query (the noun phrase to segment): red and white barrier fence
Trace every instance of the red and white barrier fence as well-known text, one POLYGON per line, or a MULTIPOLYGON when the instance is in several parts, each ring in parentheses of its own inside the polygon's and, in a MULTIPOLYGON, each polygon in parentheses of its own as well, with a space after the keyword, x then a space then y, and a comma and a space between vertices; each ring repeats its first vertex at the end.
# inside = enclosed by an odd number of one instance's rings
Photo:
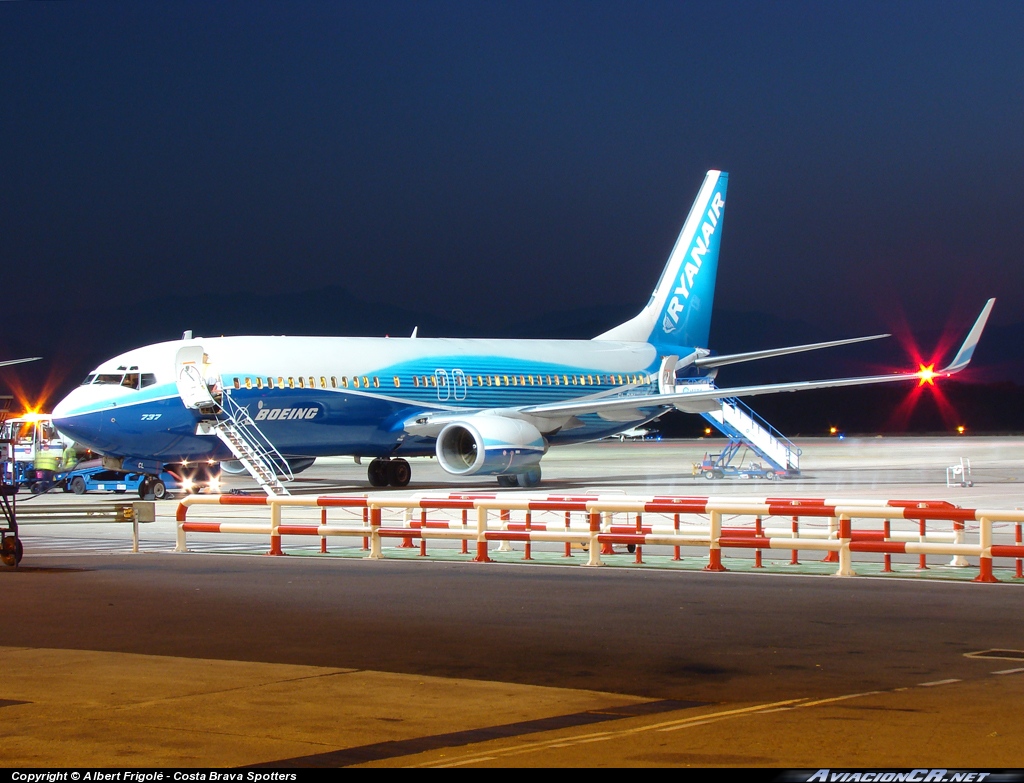
POLYGON ((177 511, 177 551, 186 551, 187 533, 233 533, 269 535, 271 555, 280 555, 282 535, 320 536, 322 551, 326 551, 328 537, 361 537, 369 558, 382 558, 384 539, 400 539, 404 548, 419 539, 420 555, 426 555, 429 540, 458 540, 465 554, 471 541, 476 544, 475 561, 488 562, 489 545, 522 542, 529 560, 534 543, 561 543, 568 558, 573 544, 588 549, 588 566, 602 566, 601 555, 612 553, 615 544, 633 547, 641 563, 643 546, 673 547, 673 559, 679 560, 682 546, 708 549, 707 571, 724 571, 722 549, 752 549, 759 568, 763 549, 790 550, 792 563, 797 563, 797 551, 825 551, 825 562, 838 562, 837 575, 853 575, 852 558, 855 553, 884 554, 885 570, 891 570, 892 554, 918 554, 920 568, 926 568, 926 555, 953 555, 950 565, 967 566, 966 557, 978 558, 978 582, 994 582, 992 558, 1016 558, 1016 578, 1020 578, 1024 548, 1021 539, 1024 510, 964 509, 944 501, 850 499, 657 496, 649 498, 618 496, 530 496, 518 494, 452 494, 444 496, 289 496, 285 497, 192 495, 182 500, 177 511), (189 509, 194 506, 268 506, 270 519, 268 524, 228 521, 187 521, 189 509), (284 523, 282 513, 291 508, 320 509, 320 524, 284 523), (993 545, 993 525, 1015 524, 1014 544, 993 545), (352 519, 327 523, 329 509, 345 509, 352 519), (893 521, 913 522, 916 530, 892 530, 893 521), (881 527, 854 529, 853 522, 881 521, 881 527), (444 512, 445 518, 429 518, 430 512, 444 512), (785 520, 783 524, 765 525, 768 519, 785 520))

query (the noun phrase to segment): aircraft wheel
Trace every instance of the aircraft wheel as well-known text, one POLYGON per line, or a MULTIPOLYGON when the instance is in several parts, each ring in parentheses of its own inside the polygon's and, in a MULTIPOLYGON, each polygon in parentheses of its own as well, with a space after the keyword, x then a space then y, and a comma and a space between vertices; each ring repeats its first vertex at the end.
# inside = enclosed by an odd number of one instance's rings
POLYGON ((513 474, 497 475, 497 482, 500 487, 513 487, 518 486, 518 477, 513 474))
POLYGON ((13 567, 17 565, 22 560, 23 554, 23 546, 20 540, 14 536, 8 536, 3 539, 2 549, 0 549, 0 560, 5 565, 13 567))
POLYGON ((36 481, 31 485, 30 490, 31 494, 36 495, 45 493, 47 490, 45 483, 41 481, 36 481))
POLYGON ((518 474, 517 478, 519 486, 524 487, 535 487, 540 483, 541 477, 541 471, 539 467, 537 468, 533 468, 523 473, 518 474))
POLYGON ((372 487, 383 487, 388 485, 388 466, 387 461, 378 458, 374 458, 368 467, 368 480, 372 487))
POLYGON ((146 495, 150 490, 149 486, 151 481, 146 477, 140 484, 137 491, 140 499, 145 499, 146 495))
POLYGON ((166 486, 163 481, 157 479, 151 482, 149 489, 153 493, 154 499, 159 500, 165 498, 167 495, 167 491, 166 486))
POLYGON ((80 476, 77 476, 72 479, 70 486, 73 493, 80 496, 86 492, 86 484, 84 478, 80 476))
POLYGON ((713 471, 709 470, 705 470, 703 473, 704 478, 708 480, 714 479, 714 475, 713 471))
POLYGON ((405 487, 410 483, 411 477, 411 467, 405 459, 399 458, 391 460, 386 463, 387 467, 388 485, 395 487, 405 487))
POLYGON ((768 472, 767 472, 765 477, 769 480, 772 481, 776 479, 776 475, 774 472, 770 471, 768 472))
POLYGON ((636 545, 634 544, 628 544, 626 548, 627 548, 627 552, 631 554, 635 553, 636 549, 636 545))

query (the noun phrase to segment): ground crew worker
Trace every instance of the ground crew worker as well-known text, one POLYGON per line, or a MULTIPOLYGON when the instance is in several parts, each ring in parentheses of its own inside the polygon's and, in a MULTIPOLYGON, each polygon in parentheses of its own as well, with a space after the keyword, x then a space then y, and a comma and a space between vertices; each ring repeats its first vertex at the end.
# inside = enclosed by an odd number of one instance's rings
POLYGON ((64 450, 62 457, 62 468, 65 470, 71 470, 78 461, 78 457, 74 442, 70 442, 64 450))
POLYGON ((52 484, 53 475, 58 466, 58 455, 56 449, 51 449, 48 443, 42 443, 36 450, 33 462, 33 468, 36 472, 37 481, 42 483, 42 490, 47 491, 52 484))

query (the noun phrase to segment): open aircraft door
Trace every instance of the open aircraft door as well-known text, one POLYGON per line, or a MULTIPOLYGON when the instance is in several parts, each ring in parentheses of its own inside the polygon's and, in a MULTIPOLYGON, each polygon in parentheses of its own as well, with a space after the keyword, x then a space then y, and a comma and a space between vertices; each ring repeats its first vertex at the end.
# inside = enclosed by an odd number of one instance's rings
POLYGON ((209 359, 201 345, 187 345, 178 350, 175 359, 175 376, 178 392, 186 408, 193 409, 215 407, 219 406, 211 392, 207 380, 209 368, 209 359))

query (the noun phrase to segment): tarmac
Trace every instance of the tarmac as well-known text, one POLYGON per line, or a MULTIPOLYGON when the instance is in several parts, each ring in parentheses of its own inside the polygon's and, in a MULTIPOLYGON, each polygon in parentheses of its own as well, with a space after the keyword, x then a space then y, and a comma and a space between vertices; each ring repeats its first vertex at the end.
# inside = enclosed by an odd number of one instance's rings
MULTIPOLYGON (((359 543, 331 544, 326 556, 309 539, 285 539, 286 558, 265 558, 266 537, 194 535, 189 538, 190 555, 174 555, 176 501, 158 502, 156 522, 139 525, 142 555, 131 555, 131 526, 124 523, 34 523, 32 504, 108 505, 138 498, 54 493, 34 498, 20 495, 26 556, 20 568, 0 570, 8 620, 17 619, 2 651, 8 673, 0 698, 6 761, 11 768, 222 768, 264 765, 273 769, 351 766, 447 767, 562 766, 837 768, 941 766, 991 768, 1024 766, 1024 724, 1017 706, 1024 691, 1024 640, 1011 561, 996 569, 1001 585, 968 585, 978 570, 933 557, 922 572, 915 558, 897 558, 892 575, 882 573, 880 558, 857 561, 853 580, 832 579, 836 566, 809 552, 791 566, 788 551, 767 551, 760 570, 749 556, 726 558, 731 575, 701 575, 707 556, 690 549, 676 562, 667 549, 645 548, 641 565, 625 550, 602 558, 632 591, 608 617, 643 600, 643 573, 663 579, 726 579, 734 603, 717 607, 719 623, 748 623, 735 608, 767 598, 778 628, 793 628, 807 619, 789 594, 820 593, 848 584, 870 614, 899 606, 926 646, 912 655, 937 657, 914 671, 884 662, 887 641, 861 638, 862 624, 829 636, 837 649, 822 655, 821 664, 861 647, 879 651, 861 661, 862 674, 808 688, 807 674, 773 668, 774 682, 715 691, 719 676, 708 664, 687 664, 679 686, 579 687, 570 667, 562 677, 561 648, 575 637, 584 657, 605 655, 581 641, 600 628, 591 606, 574 609, 584 553, 566 559, 557 547, 535 547, 532 562, 524 562, 522 546, 489 552, 503 574, 564 596, 557 611, 535 617, 550 644, 552 678, 537 678, 490 656, 493 674, 463 676, 464 665, 417 667, 416 634, 399 615, 378 610, 372 632, 346 613, 345 625, 366 638, 354 650, 396 633, 413 647, 379 656, 380 668, 349 652, 326 656, 344 665, 290 662, 291 654, 258 651, 232 623, 241 618, 287 626, 298 639, 324 633, 275 613, 264 592, 217 595, 186 608, 188 584, 173 580, 174 563, 187 563, 199 597, 241 578, 269 581, 272 595, 285 595, 306 570, 366 557, 359 543), (942 606, 966 589, 979 609, 991 602, 996 624, 990 638, 963 639, 956 614, 917 612, 901 596, 920 601, 932 583, 942 606), (950 658, 943 644, 983 654, 985 643, 1006 653, 950 658), (132 594, 159 607, 140 614, 127 600, 132 594), (584 625, 566 637, 564 611, 584 625), (185 635, 181 617, 196 618, 185 635)), ((693 474, 693 464, 724 441, 604 442, 555 450, 544 459, 545 480, 538 493, 821 497, 946 500, 965 507, 1015 508, 1024 504, 1024 438, 937 437, 800 440, 803 475, 782 481, 729 479, 710 482, 693 474), (947 485, 947 468, 969 459, 972 486, 947 485)), ((454 548, 431 543, 427 559, 416 548, 388 547, 379 577, 359 567, 358 579, 445 580, 487 569, 454 548)), ((365 468, 346 458, 320 459, 292 485, 296 493, 366 493, 365 468)), ((413 460, 413 484, 390 495, 497 490, 492 478, 451 481, 432 460, 413 460)), ((343 583, 320 588, 327 613, 345 590, 343 583)), ((768 650, 758 631, 748 633, 752 661, 768 650)), ((793 631, 788 644, 814 647, 813 626, 807 639, 793 631)), ((253 489, 249 479, 230 477, 225 484, 241 492, 253 489)), ((722 645, 745 656, 743 633, 722 645)), ((638 660, 660 654, 638 637, 638 660)), ((911 641, 892 640, 894 660, 911 641)), ((242 518, 233 510, 217 510, 226 518, 242 518)), ((470 641, 455 644, 474 657, 470 641)))

